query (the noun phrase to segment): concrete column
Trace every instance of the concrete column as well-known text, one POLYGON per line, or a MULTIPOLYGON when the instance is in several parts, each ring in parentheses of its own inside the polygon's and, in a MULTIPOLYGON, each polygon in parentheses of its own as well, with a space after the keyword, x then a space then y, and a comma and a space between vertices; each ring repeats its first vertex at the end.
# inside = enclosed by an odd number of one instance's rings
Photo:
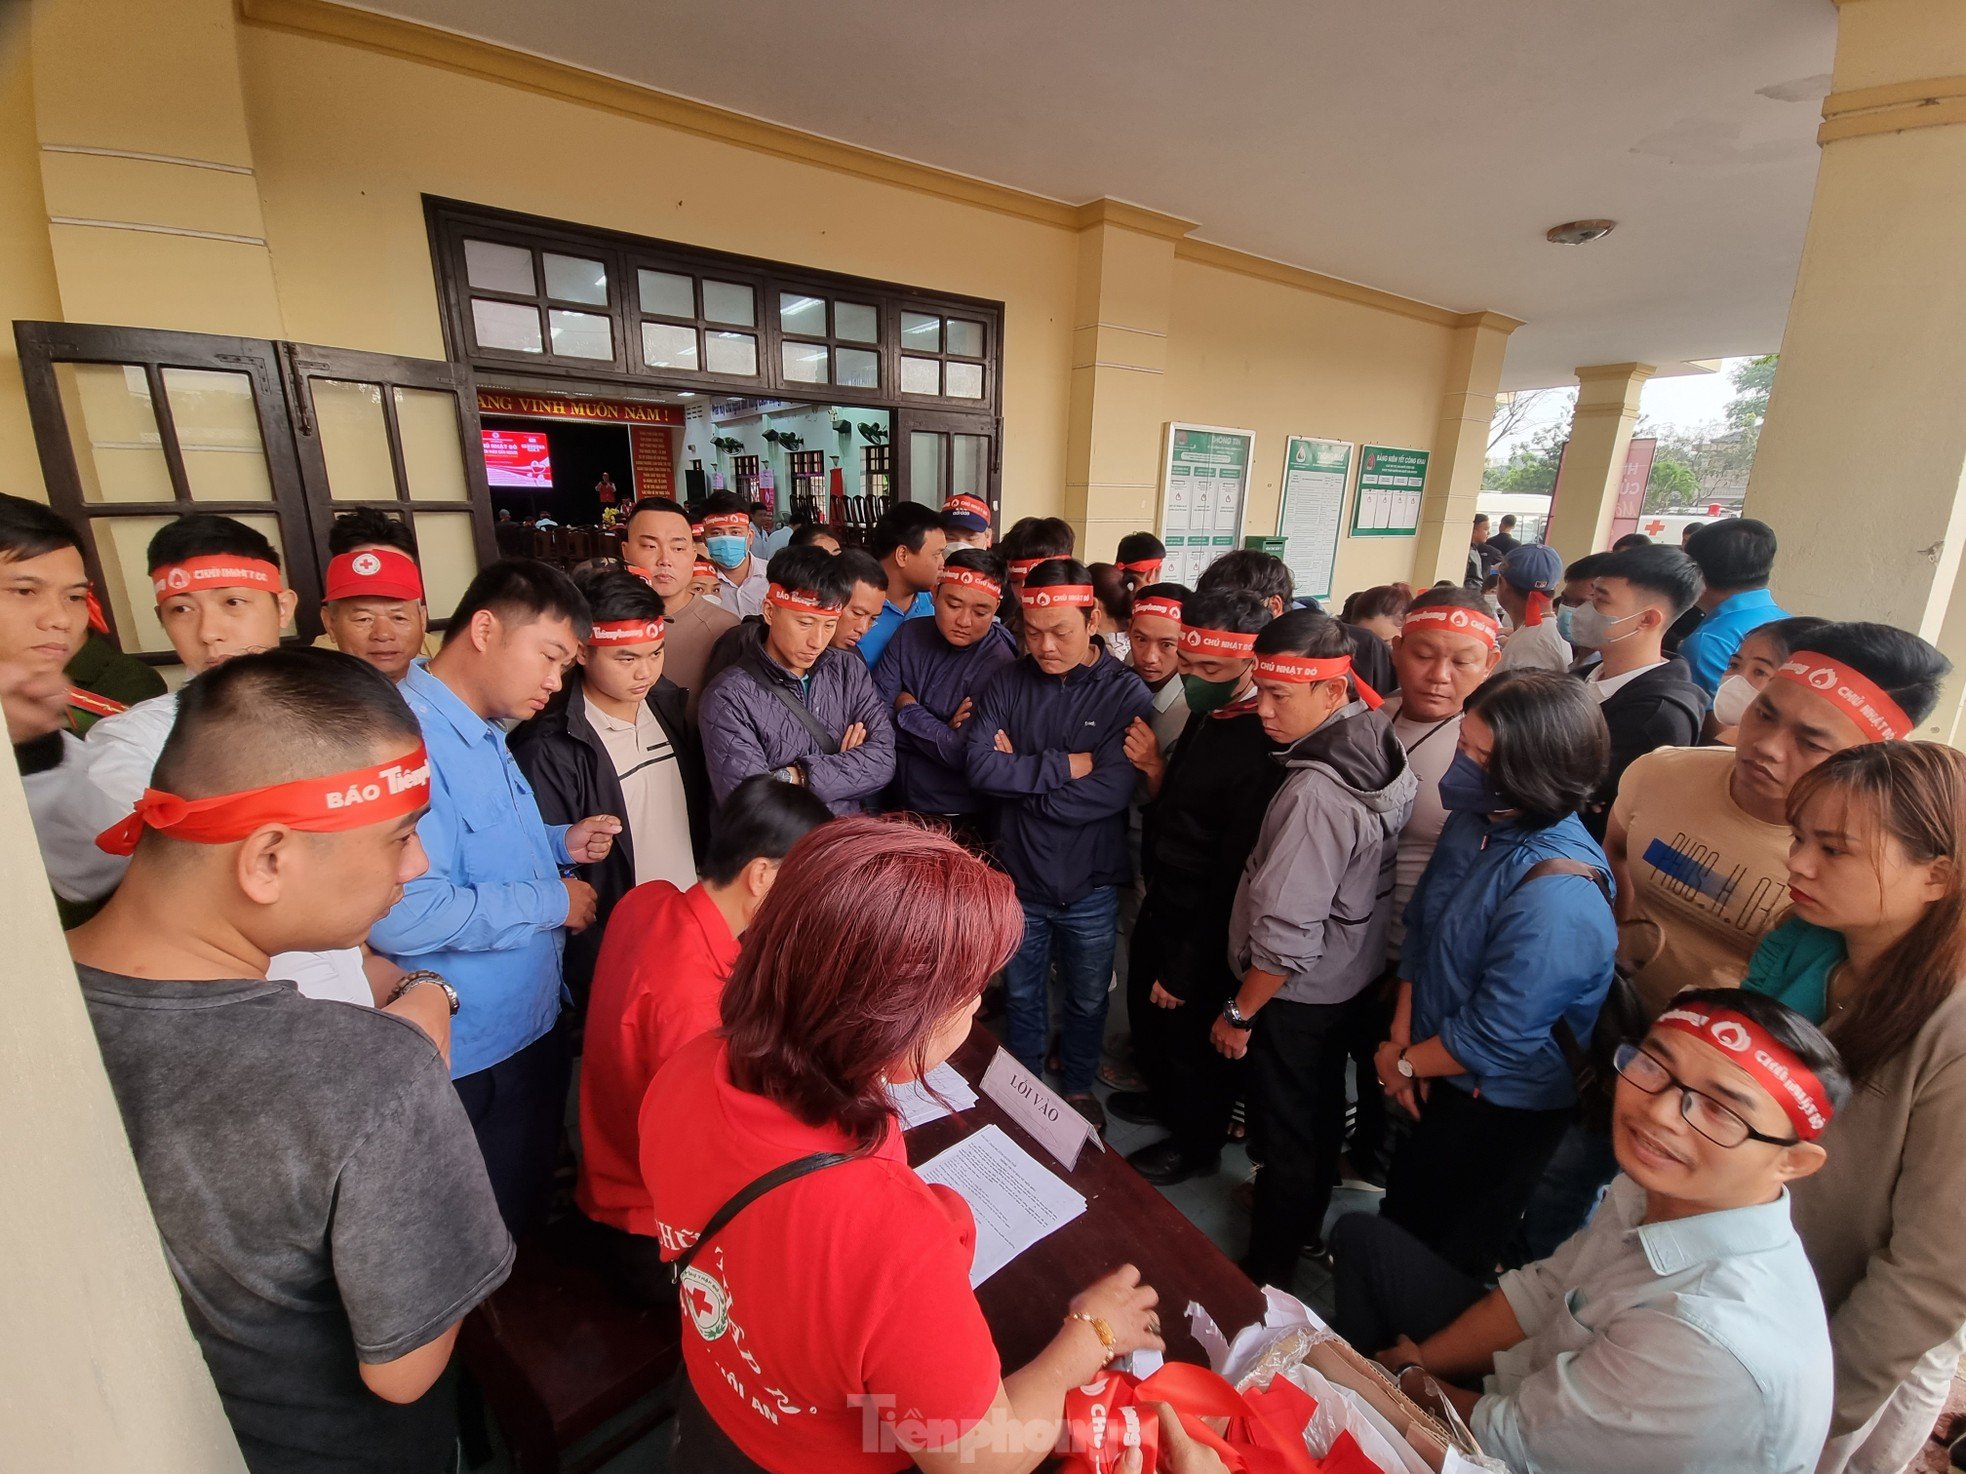
POLYGON ((1605 548, 1644 384, 1657 370, 1639 362, 1577 368, 1579 392, 1545 541, 1559 551, 1569 562, 1605 548))
POLYGON ((1166 401, 1165 375, 1175 242, 1194 228, 1194 223, 1106 199, 1082 207, 1080 222, 1066 470, 1066 518, 1078 528, 1081 550, 1105 558, 1123 534, 1157 526, 1162 425, 1170 416, 1166 401))
MULTIPOLYGON (((1842 0, 1832 90, 1822 107, 1821 158, 1804 251, 1745 509, 1776 529, 1780 544, 1773 589, 1791 612, 1885 621, 1931 638, 1966 671, 1966 594, 1960 583, 1962 542, 1966 540, 1966 419, 1959 414, 1958 386, 1966 380, 1966 285, 1959 273, 1959 242, 1966 234, 1966 97, 1966 14, 1950 0, 1842 0)), ((1966 681, 1957 674, 1946 699, 1920 736, 1954 738, 1966 681)))
POLYGON ((1465 570, 1469 534, 1485 464, 1489 431, 1495 412, 1507 340, 1521 322, 1496 312, 1469 313, 1457 326, 1442 395, 1440 416, 1434 439, 1410 582, 1419 589, 1445 578, 1460 582, 1465 570))

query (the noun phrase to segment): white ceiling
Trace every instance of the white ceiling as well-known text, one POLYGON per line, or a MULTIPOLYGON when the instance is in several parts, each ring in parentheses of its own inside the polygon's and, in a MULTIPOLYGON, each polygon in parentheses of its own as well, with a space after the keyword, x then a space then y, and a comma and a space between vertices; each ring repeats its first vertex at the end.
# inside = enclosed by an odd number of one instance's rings
POLYGON ((1565 383, 1573 366, 1639 360, 1662 367, 1777 348, 1797 266, 1816 168, 1814 135, 1835 44, 1833 0, 971 0, 556 0, 364 0, 365 5, 848 142, 1075 203, 1107 195, 1197 221, 1205 239, 1459 310, 1492 309, 1526 320, 1509 348, 1506 388, 1565 383), (1618 219, 1614 235, 1584 248, 1546 244, 1548 226, 1586 216, 1618 219))

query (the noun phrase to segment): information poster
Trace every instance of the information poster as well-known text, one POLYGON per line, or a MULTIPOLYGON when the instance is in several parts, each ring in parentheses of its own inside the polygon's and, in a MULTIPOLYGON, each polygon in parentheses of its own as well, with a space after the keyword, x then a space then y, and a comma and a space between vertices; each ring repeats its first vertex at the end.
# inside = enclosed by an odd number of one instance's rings
POLYGON ((1291 571, 1296 593, 1324 599, 1330 594, 1354 448, 1351 443, 1290 436, 1287 445, 1277 534, 1286 539, 1285 560, 1291 571))
POLYGON ((1412 536, 1417 532, 1429 457, 1428 451, 1368 445, 1361 448, 1358 487, 1351 528, 1353 536, 1412 536))
POLYGON ((1192 586, 1209 562, 1239 545, 1255 438, 1253 431, 1174 422, 1168 425, 1162 492, 1161 537, 1167 548, 1162 578, 1192 586))

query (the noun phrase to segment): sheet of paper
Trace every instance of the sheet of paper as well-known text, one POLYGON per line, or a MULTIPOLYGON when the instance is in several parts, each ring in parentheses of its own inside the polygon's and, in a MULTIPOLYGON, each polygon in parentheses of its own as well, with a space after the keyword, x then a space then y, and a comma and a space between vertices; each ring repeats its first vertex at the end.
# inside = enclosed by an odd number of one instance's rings
POLYGON ((910 1081, 889 1086, 888 1091, 902 1122, 903 1131, 944 1117, 952 1113, 966 1110, 975 1105, 978 1097, 959 1073, 945 1062, 931 1069, 925 1081, 910 1081), (947 1100, 947 1105, 937 1099, 938 1095, 947 1100))
POLYGON ((970 1208, 977 1228, 977 1243, 970 1278, 975 1288, 1023 1251, 1085 1212, 1086 1200, 1012 1140, 1000 1127, 991 1124, 936 1156, 917 1170, 920 1178, 945 1186, 962 1196, 970 1208))

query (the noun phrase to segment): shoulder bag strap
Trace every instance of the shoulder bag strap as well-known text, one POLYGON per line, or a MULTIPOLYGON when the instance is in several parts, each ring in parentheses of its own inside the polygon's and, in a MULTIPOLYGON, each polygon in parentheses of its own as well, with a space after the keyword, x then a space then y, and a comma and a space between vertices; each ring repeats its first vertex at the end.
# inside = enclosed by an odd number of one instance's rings
POLYGON ((740 1212, 751 1203, 780 1186, 817 1171, 853 1160, 852 1154, 823 1152, 808 1155, 785 1164, 757 1178, 733 1196, 714 1214, 693 1243, 669 1263, 672 1281, 678 1281, 697 1253, 740 1212))
POLYGON ((1520 878, 1512 890, 1532 880, 1553 875, 1581 876, 1591 879, 1597 887, 1608 905, 1612 903, 1609 881, 1602 870, 1571 858, 1550 858, 1536 863, 1520 878))
POLYGON ((795 716, 819 745, 823 754, 834 755, 840 751, 839 739, 829 733, 807 707, 779 680, 773 677, 762 665, 763 656, 754 652, 747 664, 753 679, 778 700, 795 716))

